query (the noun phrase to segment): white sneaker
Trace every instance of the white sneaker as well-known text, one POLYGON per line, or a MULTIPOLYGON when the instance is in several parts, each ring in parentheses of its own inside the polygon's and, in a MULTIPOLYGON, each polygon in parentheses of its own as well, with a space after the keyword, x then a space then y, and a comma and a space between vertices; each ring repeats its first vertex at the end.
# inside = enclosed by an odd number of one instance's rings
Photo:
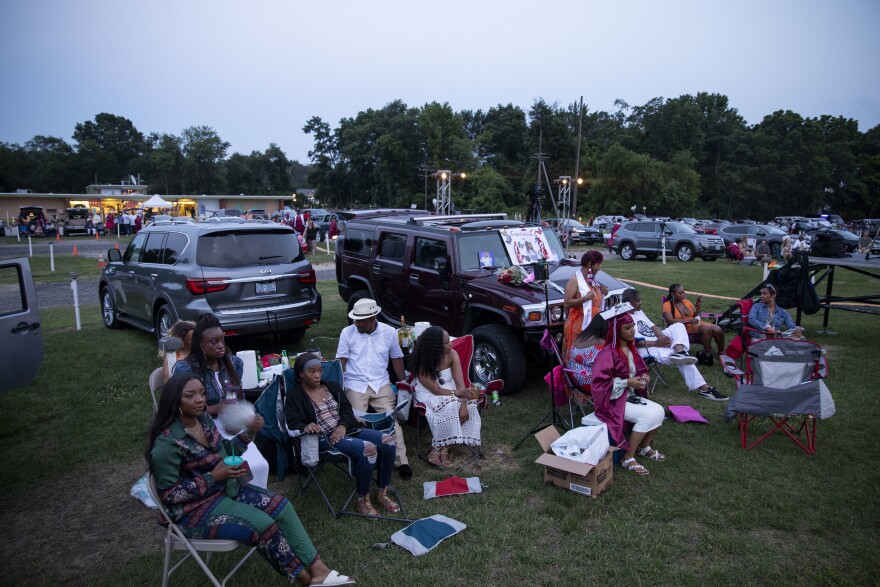
POLYGON ((692 356, 688 355, 686 351, 681 353, 673 353, 670 357, 670 363, 674 365, 693 365, 698 362, 697 358, 692 356))

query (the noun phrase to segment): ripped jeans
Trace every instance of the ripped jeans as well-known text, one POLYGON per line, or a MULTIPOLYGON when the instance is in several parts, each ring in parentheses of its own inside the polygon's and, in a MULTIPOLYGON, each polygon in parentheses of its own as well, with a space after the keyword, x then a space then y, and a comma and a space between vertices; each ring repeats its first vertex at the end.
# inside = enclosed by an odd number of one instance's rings
POLYGON ((393 436, 371 429, 361 429, 360 431, 346 436, 338 441, 335 445, 331 445, 324 435, 320 436, 319 446, 321 450, 333 448, 351 458, 354 462, 354 470, 358 496, 368 496, 373 472, 378 465, 378 488, 384 488, 389 485, 395 461, 396 445, 393 436), (372 445, 378 449, 370 457, 364 454, 372 445))

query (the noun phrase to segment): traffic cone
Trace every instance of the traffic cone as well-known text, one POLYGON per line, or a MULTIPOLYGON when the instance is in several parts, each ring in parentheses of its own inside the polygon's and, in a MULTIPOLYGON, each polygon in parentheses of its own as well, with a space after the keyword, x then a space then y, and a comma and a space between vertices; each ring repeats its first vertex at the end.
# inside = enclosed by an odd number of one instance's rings
POLYGON ((101 269, 105 267, 105 263, 103 255, 103 253, 100 253, 99 256, 98 264, 98 268, 101 269))
POLYGON ((54 240, 58 241, 62 240, 60 238, 60 233, 56 231, 56 239, 54 240))
POLYGON ((115 246, 116 250, 119 250, 119 246, 118 243, 115 243, 115 246))
POLYGON ((75 244, 73 248, 72 256, 79 256, 78 253, 77 247, 75 244))
POLYGON ((95 240, 101 240, 99 239, 99 235, 96 230, 95 236, 95 240))

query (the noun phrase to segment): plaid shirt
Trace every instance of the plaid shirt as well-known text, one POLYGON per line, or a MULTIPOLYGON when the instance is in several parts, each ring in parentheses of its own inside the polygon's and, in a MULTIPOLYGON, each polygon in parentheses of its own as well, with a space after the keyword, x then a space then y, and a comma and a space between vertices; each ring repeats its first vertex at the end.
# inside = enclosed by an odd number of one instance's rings
POLYGON ((317 422, 324 434, 329 437, 334 431, 339 424, 339 408, 335 399, 328 393, 325 400, 321 402, 311 402, 314 404, 317 422))

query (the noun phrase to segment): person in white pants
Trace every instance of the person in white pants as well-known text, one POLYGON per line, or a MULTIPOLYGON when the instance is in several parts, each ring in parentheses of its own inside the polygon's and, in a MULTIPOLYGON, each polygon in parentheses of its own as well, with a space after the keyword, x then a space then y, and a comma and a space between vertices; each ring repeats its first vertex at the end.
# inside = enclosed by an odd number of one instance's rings
POLYGON ((654 324, 641 309, 641 296, 638 290, 629 288, 622 295, 622 301, 630 303, 633 309, 630 313, 636 325, 636 346, 640 355, 643 359, 650 356, 660 364, 676 366, 684 378, 688 390, 696 390, 701 397, 715 401, 726 401, 728 397, 720 393, 713 387, 708 385, 696 366, 697 359, 689 354, 690 344, 688 334, 684 324, 675 323, 663 330, 654 324))

